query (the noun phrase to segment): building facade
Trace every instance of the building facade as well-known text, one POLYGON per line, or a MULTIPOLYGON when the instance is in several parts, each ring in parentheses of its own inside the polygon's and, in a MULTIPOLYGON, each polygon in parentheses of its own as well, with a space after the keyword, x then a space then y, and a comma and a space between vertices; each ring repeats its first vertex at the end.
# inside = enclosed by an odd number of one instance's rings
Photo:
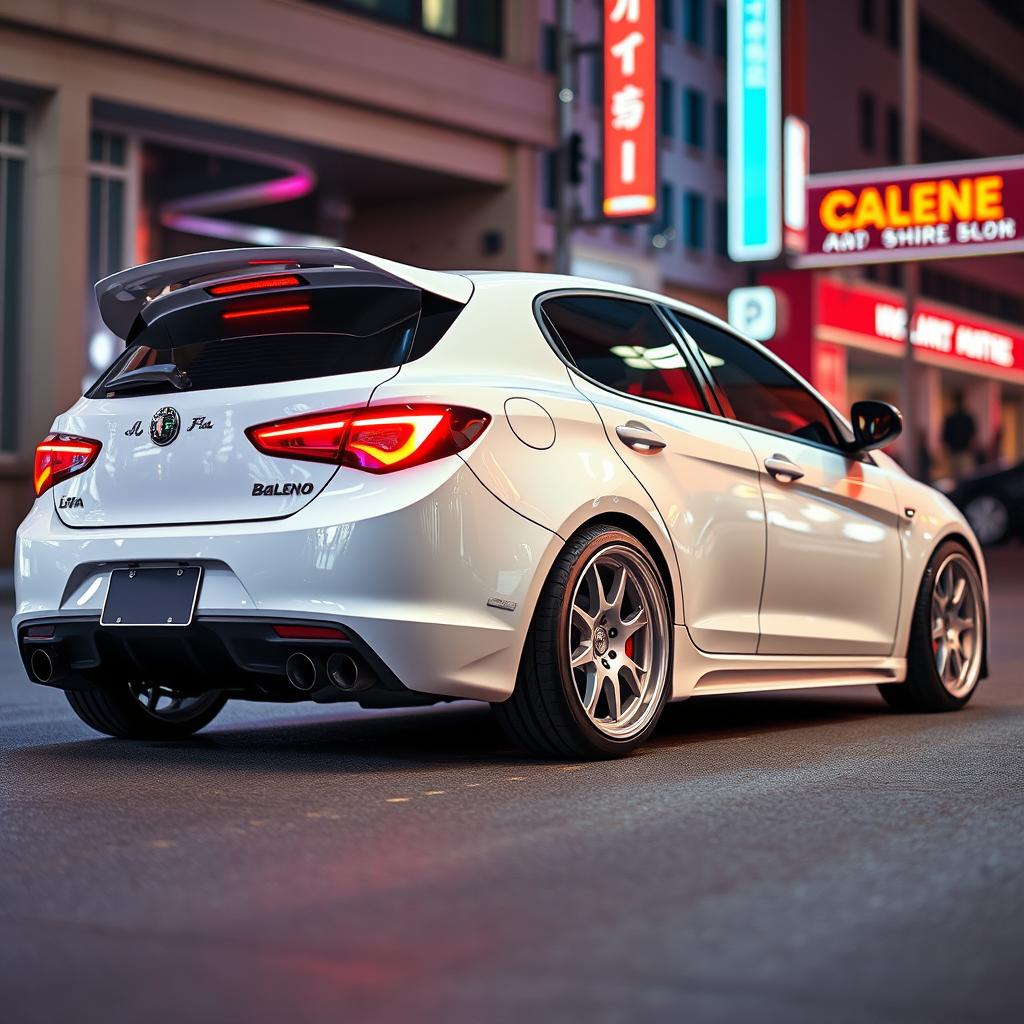
MULTIPOLYGON (((573 234, 572 269, 576 273, 665 292, 724 316, 728 291, 746 280, 746 271, 730 262, 726 254, 725 171, 726 145, 725 71, 726 25, 724 0, 660 0, 658 7, 658 50, 659 208, 654 224, 580 226, 573 234)), ((584 224, 600 218, 602 183, 602 56, 600 48, 603 0, 575 0, 572 7, 573 40, 580 51, 575 70, 573 128, 582 137, 582 181, 571 193, 578 220, 584 224)), ((537 229, 537 251, 547 265, 554 245, 554 153, 549 151, 538 158, 538 180, 541 208, 537 229)), ((540 68, 552 74, 555 70, 555 1, 542 0, 539 54, 540 68)))
MULTIPOLYGON (((935 342, 960 329, 997 338, 1004 348, 1024 332, 1024 255, 922 261, 918 310, 924 318, 917 330, 914 423, 906 425, 904 445, 916 444, 915 461, 933 477, 945 476, 951 464, 941 438, 944 420, 961 394, 978 427, 974 445, 977 461, 1024 458, 1024 367, 1000 358, 965 358, 935 342)), ((787 107, 810 122, 811 172, 824 173, 901 164, 901 0, 858 0, 840 4, 789 0, 786 11, 787 107)), ((919 0, 919 162, 936 163, 1024 153, 1024 7, 1010 0, 919 0)), ((899 403, 906 330, 898 321, 905 313, 903 264, 889 263, 832 270, 761 273, 761 279, 778 289, 784 313, 777 349, 841 407, 867 396, 899 403)))
POLYGON ((329 241, 433 267, 533 268, 536 264, 536 152, 553 146, 552 80, 538 68, 536 0, 316 0, 228 0, 170 5, 154 0, 0 0, 0 547, 7 562, 15 526, 31 501, 31 455, 57 412, 75 402, 84 383, 109 361, 119 343, 103 331, 93 307, 91 283, 130 264, 196 250, 248 244, 329 241))

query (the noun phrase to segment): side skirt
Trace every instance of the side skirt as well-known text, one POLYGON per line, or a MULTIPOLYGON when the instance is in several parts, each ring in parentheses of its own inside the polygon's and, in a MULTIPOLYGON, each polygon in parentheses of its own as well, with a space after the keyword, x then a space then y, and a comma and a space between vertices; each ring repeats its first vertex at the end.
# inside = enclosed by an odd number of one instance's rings
POLYGON ((810 656, 763 656, 707 653, 700 650, 693 644, 685 627, 677 625, 675 631, 672 701, 705 694, 720 694, 852 685, 871 685, 902 682, 906 676, 906 658, 885 656, 814 657, 810 656))

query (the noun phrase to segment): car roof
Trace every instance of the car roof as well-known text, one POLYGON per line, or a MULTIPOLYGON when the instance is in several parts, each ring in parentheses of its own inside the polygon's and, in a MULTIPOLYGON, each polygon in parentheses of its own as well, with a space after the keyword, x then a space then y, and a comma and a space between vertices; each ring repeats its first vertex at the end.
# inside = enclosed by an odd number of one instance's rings
POLYGON ((734 333, 742 333, 705 309, 676 299, 664 294, 623 284, 579 276, 523 271, 481 270, 459 270, 450 272, 467 278, 474 282, 490 286, 506 284, 530 288, 538 295, 553 291, 569 290, 582 291, 599 291, 658 303, 680 311, 701 317, 734 333))

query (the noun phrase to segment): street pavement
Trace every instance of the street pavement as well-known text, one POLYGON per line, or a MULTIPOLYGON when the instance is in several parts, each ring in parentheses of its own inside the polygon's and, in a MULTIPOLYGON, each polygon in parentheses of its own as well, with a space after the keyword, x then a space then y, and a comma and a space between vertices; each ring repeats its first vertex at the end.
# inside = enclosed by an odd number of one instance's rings
POLYGON ((548 1021, 1002 1022, 1024 1017, 1024 553, 1015 545, 990 556, 994 596, 992 675, 961 714, 901 717, 867 688, 696 700, 669 708, 652 743, 628 760, 594 764, 537 763, 505 743, 486 708, 464 705, 399 712, 233 706, 192 742, 131 744, 97 737, 75 719, 60 692, 27 683, 6 633, 0 639, 0 1022, 57 1022, 548 1021))

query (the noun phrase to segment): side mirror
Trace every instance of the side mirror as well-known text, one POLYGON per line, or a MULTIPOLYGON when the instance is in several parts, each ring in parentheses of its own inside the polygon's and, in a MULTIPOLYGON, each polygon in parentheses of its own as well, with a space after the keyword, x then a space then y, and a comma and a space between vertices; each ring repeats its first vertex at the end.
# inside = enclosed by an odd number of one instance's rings
POLYGON ((854 402, 851 411, 851 420, 855 438, 853 449, 860 452, 881 448, 895 440, 901 434, 903 427, 903 419, 899 410, 891 404, 872 400, 854 402))

